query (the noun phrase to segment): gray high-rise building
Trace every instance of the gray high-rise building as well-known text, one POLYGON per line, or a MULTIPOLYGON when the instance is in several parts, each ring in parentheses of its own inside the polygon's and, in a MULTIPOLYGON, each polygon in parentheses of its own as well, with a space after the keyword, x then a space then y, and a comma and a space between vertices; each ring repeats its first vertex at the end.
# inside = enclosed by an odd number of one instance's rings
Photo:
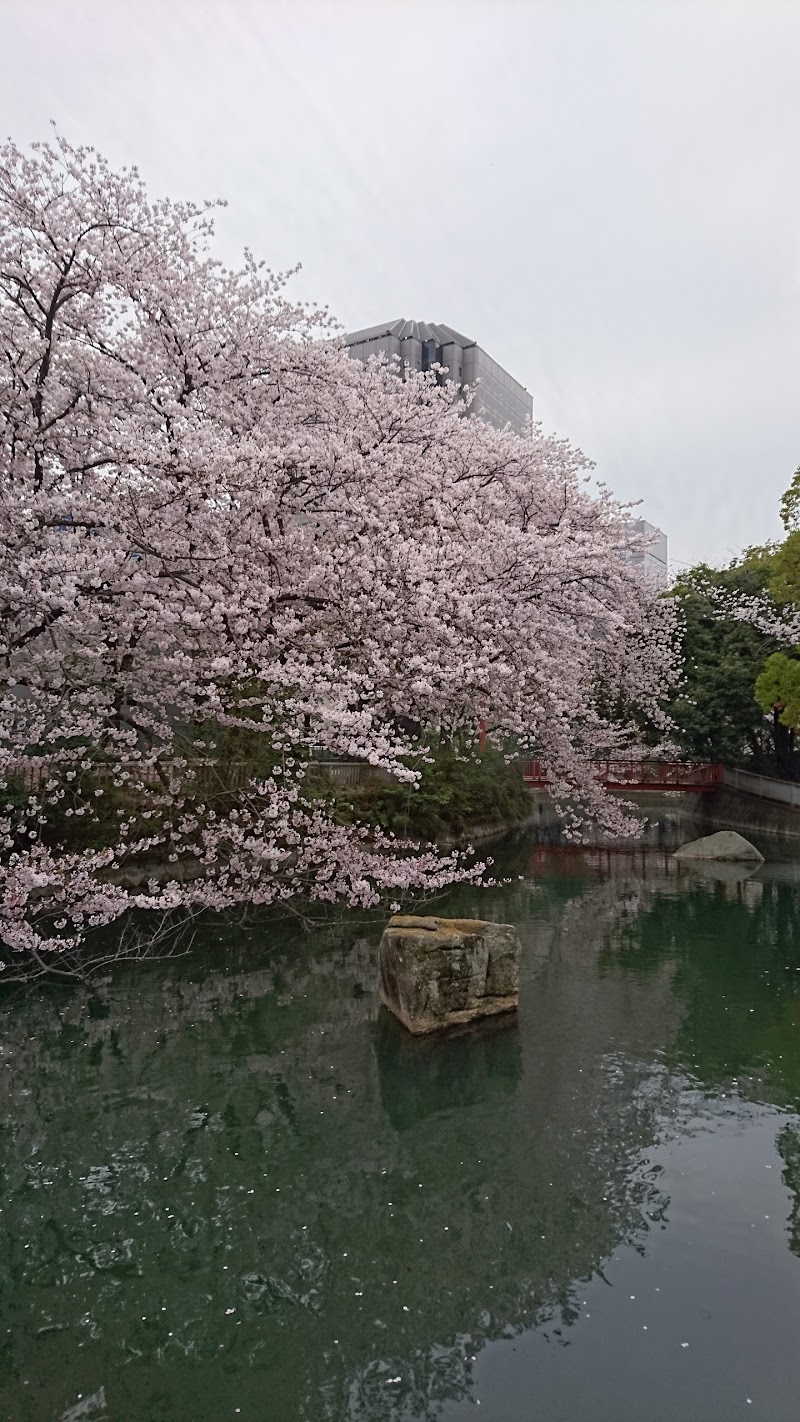
POLYGON ((647 536, 650 541, 648 546, 645 550, 627 555, 630 562, 644 571, 653 579, 657 586, 666 586, 668 579, 667 536, 659 529, 641 517, 635 521, 633 526, 637 534, 647 536))
POLYGON ((383 353, 390 359, 398 357, 402 367, 408 366, 415 371, 426 371, 436 364, 448 367, 447 379, 461 386, 479 384, 469 413, 480 416, 500 430, 508 426, 521 435, 533 414, 533 396, 475 342, 447 325, 406 320, 397 320, 350 333, 344 338, 350 355, 365 362, 373 355, 383 353))

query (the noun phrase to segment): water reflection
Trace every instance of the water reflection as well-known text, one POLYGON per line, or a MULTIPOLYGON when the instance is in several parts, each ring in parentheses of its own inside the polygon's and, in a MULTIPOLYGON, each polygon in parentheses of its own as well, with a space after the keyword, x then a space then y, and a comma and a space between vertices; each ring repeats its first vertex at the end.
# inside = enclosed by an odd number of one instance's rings
MULTIPOLYGON (((481 902, 484 911, 519 922, 525 954, 519 1019, 440 1043, 413 1040, 377 1005, 374 992, 378 932, 343 928, 319 939, 212 945, 189 962, 120 973, 101 999, 73 990, 14 997, 4 1003, 0 1284, 3 1302, 0 1405, 19 1422, 85 1417, 91 1422, 201 1422, 226 1416, 318 1419, 429 1418, 471 1396, 474 1360, 486 1344, 546 1325, 551 1342, 565 1344, 581 1311, 581 1288, 627 1240, 646 1253, 650 1234, 668 1229, 670 1206, 651 1153, 665 1128, 677 1130, 685 1084, 787 1106, 797 1101, 800 942, 793 885, 762 881, 757 900, 658 867, 617 863, 612 875, 589 863, 583 875, 554 874, 518 881, 481 902)), ((782 1137, 787 1180, 797 1180, 797 1137, 788 1119, 782 1137)), ((530 844, 510 849, 507 868, 530 861, 530 844)), ((464 890, 441 912, 475 910, 464 890)))
POLYGON ((793 1202, 789 1222, 789 1243, 793 1252, 800 1257, 800 1128, 796 1125, 786 1125, 781 1131, 777 1139, 777 1149, 784 1163, 783 1179, 793 1196, 793 1202))
POLYGON ((481 1104, 496 1105, 513 1096, 520 1083, 522 1067, 518 1020, 515 1014, 508 1014, 471 1027, 466 1031, 441 1038, 412 1037, 383 1006, 379 1011, 376 1029, 376 1057, 381 1103, 389 1121, 398 1132, 413 1129, 422 1119, 433 1114, 458 1111, 481 1104))

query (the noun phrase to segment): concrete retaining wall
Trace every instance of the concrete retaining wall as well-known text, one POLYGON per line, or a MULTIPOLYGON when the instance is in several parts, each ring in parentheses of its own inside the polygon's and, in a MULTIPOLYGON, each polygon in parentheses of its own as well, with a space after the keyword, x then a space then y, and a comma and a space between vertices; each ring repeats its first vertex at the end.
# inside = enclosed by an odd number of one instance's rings
MULTIPOLYGON (((640 841, 642 845, 668 849, 719 829, 734 829, 746 835, 766 835, 794 841, 800 839, 800 810, 725 787, 718 790, 701 793, 677 792, 650 792, 625 796, 648 821, 640 841)), ((545 792, 533 791, 534 823, 543 842, 560 842, 560 825, 549 796, 545 792)), ((610 845, 617 843, 630 845, 631 841, 616 841, 599 835, 595 843, 610 845)))
POLYGON ((731 828, 744 833, 748 831, 800 840, 800 810, 747 793, 726 787, 706 794, 686 795, 686 800, 694 803, 686 811, 705 826, 703 833, 709 833, 716 829, 731 828))

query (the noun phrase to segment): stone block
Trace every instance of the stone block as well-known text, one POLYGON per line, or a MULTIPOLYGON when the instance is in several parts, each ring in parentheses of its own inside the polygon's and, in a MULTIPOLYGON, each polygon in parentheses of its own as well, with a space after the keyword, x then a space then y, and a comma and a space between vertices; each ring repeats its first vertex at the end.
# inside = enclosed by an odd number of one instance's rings
POLYGON ((379 949, 379 990, 382 1003, 414 1034, 423 1034, 470 1023, 478 1019, 514 1010, 518 1004, 520 940, 515 926, 490 922, 395 914, 384 931, 379 949))

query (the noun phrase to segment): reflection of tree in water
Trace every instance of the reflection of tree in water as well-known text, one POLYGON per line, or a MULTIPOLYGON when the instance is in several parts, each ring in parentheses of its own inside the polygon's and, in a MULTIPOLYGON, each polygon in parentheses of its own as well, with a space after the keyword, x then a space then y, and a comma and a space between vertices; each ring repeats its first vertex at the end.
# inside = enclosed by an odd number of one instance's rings
POLYGON ((434 1418, 439 1402, 469 1393, 471 1357, 482 1343, 550 1318, 557 1341, 579 1306, 574 1283, 595 1271, 623 1238, 638 1238, 663 1203, 638 1167, 653 1130, 650 1060, 676 1030, 670 987, 596 969, 614 897, 602 883, 571 904, 533 916, 520 888, 526 977, 519 1021, 460 1039, 414 1043, 389 1019, 375 1019, 375 940, 301 944, 248 971, 196 970, 194 980, 176 965, 118 978, 103 1002, 73 992, 14 999, 7 1007, 8 1096, 2 1113, 5 1149, 0 1290, 8 1306, 5 1403, 21 1421, 61 1417, 80 1392, 104 1396, 113 1422, 200 1422, 234 1414, 310 1419, 434 1418))
POLYGON ((776 1142, 778 1151, 784 1162, 783 1180, 792 1195, 793 1200, 788 1222, 789 1244, 793 1253, 800 1256, 800 1128, 796 1125, 786 1125, 779 1134, 776 1142))
POLYGON ((735 1086, 743 1096, 782 1106, 800 1104, 800 921, 797 884, 770 880, 768 867, 761 878, 735 881, 693 875, 683 879, 680 893, 658 893, 645 905, 635 923, 621 923, 608 935, 600 967, 620 968, 636 980, 669 973, 680 1012, 680 1026, 670 1050, 670 1059, 709 1089, 723 1083, 735 1086))
MULTIPOLYGON (((681 893, 651 895, 635 924, 622 919, 609 925, 601 968, 621 967, 639 980, 668 972, 680 1011, 680 1026, 669 1049, 669 1059, 707 1092, 723 1086, 744 1100, 800 1109, 800 921, 797 882, 782 882, 770 865, 754 879, 716 871, 735 868, 723 865, 684 880, 681 893)), ((800 1256, 800 1127, 794 1121, 782 1126, 775 1144, 784 1162, 783 1180, 793 1197, 788 1225, 790 1249, 800 1256)))

